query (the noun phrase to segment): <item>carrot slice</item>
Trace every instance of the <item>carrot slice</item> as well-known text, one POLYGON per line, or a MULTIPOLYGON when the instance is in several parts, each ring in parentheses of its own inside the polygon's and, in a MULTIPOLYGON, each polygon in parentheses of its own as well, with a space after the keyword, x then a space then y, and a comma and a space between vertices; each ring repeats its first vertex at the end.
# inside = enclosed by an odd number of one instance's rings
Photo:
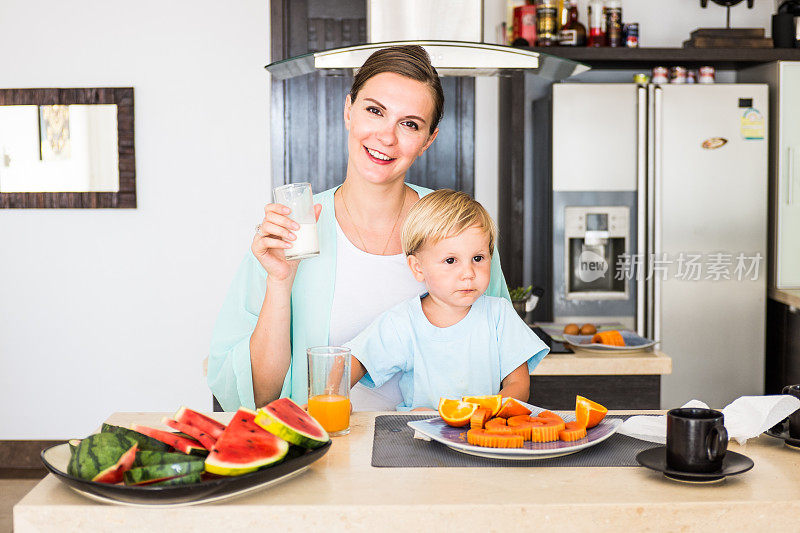
POLYGON ((486 433, 488 434, 507 435, 511 435, 516 434, 513 427, 503 426, 498 425, 496 426, 492 426, 485 428, 486 433))
POLYGON ((470 420, 470 427, 482 429, 485 425, 487 421, 491 418, 491 411, 487 408, 478 408, 472 416, 470 420))
POLYGON ((563 430, 565 422, 560 416, 550 411, 545 410, 538 414, 537 417, 542 418, 554 419, 559 422, 559 431, 563 430))
POLYGON ((506 427, 507 423, 506 419, 500 418, 492 418, 485 423, 484 426, 486 429, 498 427, 506 427))
POLYGON ((560 423, 558 421, 551 418, 542 418, 536 417, 530 419, 532 424, 531 440, 534 442, 549 442, 558 440, 560 423))
POLYGON ((564 441, 574 441, 582 439, 586 436, 586 428, 577 422, 567 422, 565 425, 565 429, 561 430, 558 434, 558 438, 564 441))
POLYGON ((519 448, 523 447, 524 441, 523 437, 514 434, 502 435, 487 433, 486 430, 475 428, 467 431, 467 440, 469 444, 486 447, 499 448, 519 448))
POLYGON ((514 398, 504 398, 502 406, 496 416, 502 418, 509 418, 513 416, 524 415, 528 415, 532 412, 514 398))
POLYGON ((610 331, 605 331, 594 334, 591 340, 592 343, 598 343, 613 346, 625 346, 625 342, 621 334, 618 330, 608 330, 610 331))

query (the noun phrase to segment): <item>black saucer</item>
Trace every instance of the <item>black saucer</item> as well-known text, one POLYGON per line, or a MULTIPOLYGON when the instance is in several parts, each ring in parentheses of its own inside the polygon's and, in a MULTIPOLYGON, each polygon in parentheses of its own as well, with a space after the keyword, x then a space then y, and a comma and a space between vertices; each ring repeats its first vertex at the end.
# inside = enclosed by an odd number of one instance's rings
POLYGON ((709 483, 723 480, 727 476, 743 473, 751 469, 755 465, 751 459, 741 454, 728 450, 723 460, 722 469, 716 472, 704 473, 684 472, 671 469, 666 465, 666 446, 661 446, 642 451, 636 457, 637 462, 643 466, 663 473, 668 478, 678 481, 696 483, 709 483))
POLYGON ((783 421, 764 432, 769 436, 783 440, 785 445, 793 449, 800 450, 800 438, 793 438, 789 436, 788 425, 786 420, 783 421))

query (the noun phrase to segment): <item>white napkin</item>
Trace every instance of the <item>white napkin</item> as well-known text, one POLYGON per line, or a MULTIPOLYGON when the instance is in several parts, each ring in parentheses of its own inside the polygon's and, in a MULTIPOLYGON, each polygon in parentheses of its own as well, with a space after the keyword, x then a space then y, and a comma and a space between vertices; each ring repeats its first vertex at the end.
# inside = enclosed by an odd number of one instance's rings
MULTIPOLYGON (((789 395, 770 395, 768 396, 744 396, 737 399, 722 410, 724 417, 724 423, 730 439, 734 439, 742 446, 748 439, 756 437, 785 418, 800 407, 800 399, 789 395)), ((662 444, 666 444, 666 415, 659 416, 633 416, 623 423, 618 432, 638 439, 662 444)), ((681 407, 692 407, 709 408, 706 404, 698 400, 692 400, 681 407)))
POLYGON ((422 433, 417 430, 414 431, 414 436, 413 438, 425 441, 431 441, 432 439, 426 435, 422 433))

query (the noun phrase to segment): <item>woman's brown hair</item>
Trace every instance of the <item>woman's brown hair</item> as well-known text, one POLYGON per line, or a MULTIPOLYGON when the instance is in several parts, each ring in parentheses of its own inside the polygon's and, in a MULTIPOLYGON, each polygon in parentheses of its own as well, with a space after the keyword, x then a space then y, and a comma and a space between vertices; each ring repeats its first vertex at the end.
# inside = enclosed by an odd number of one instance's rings
POLYGON ((419 45, 401 45, 385 48, 374 52, 365 62, 354 77, 350 92, 351 102, 355 101, 359 91, 369 79, 378 74, 388 72, 397 74, 426 84, 431 90, 433 98, 434 108, 433 119, 430 125, 429 133, 433 133, 442 117, 444 102, 444 96, 439 76, 431 64, 429 54, 419 45))

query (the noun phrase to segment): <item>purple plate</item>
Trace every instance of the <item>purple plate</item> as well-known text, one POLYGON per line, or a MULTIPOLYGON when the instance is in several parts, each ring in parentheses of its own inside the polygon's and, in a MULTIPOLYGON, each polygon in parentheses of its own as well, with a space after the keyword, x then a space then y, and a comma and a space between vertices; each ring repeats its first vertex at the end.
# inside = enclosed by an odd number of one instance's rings
MULTIPOLYGON (((595 445, 605 440, 615 433, 622 423, 621 419, 604 419, 599 425, 587 430, 587 436, 580 440, 571 442, 557 441, 544 443, 525 441, 523 448, 489 448, 468 444, 466 435, 468 427, 455 428, 448 425, 439 417, 424 420, 408 421, 408 426, 433 440, 441 443, 459 452, 482 457, 521 460, 542 459, 556 457, 575 453, 595 445)), ((544 410, 543 409, 525 404, 531 409, 534 415, 544 410)), ((565 421, 569 421, 569 417, 564 417, 565 421)))

